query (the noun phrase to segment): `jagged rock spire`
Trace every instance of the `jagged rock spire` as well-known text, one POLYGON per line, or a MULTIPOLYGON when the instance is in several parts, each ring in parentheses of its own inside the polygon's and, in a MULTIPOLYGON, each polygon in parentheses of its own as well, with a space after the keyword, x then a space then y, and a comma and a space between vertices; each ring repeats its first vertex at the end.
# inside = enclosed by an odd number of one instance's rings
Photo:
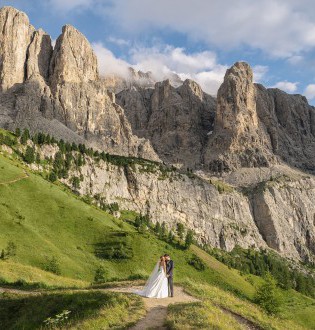
POLYGON ((50 66, 50 79, 53 84, 68 82, 85 82, 97 80, 99 78, 98 71, 98 65, 96 56, 88 40, 76 29, 70 25, 65 25, 62 30, 62 34, 58 38, 53 53, 50 66))
POLYGON ((253 82, 253 73, 251 68, 246 62, 237 62, 225 73, 224 81, 218 91, 217 102, 216 121, 215 126, 216 130, 224 129, 225 130, 233 135, 239 135, 245 132, 256 128, 258 124, 257 114, 256 111, 255 88, 253 82))

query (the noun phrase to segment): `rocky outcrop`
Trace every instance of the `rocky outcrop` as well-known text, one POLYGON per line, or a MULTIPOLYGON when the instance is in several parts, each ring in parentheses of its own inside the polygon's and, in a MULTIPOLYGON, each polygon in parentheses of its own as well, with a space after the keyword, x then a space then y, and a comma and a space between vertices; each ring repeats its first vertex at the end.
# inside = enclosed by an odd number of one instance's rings
POLYGON ((314 203, 315 193, 315 182, 314 178, 304 177, 297 180, 284 176, 275 181, 271 181, 258 185, 252 196, 252 202, 254 214, 254 218, 260 233, 268 245, 282 254, 294 258, 300 258, 305 261, 314 261, 315 251, 315 207, 314 203))
POLYGON ((314 123, 315 110, 307 102, 305 97, 298 95, 290 95, 276 89, 266 89, 260 85, 253 84, 253 77, 251 68, 245 62, 237 62, 227 71, 223 83, 218 92, 214 132, 209 138, 205 152, 205 169, 215 172, 230 171, 243 167, 267 167, 284 162, 289 164, 315 173, 315 146, 314 123))
POLYGON ((215 99, 203 92, 198 84, 190 80, 186 80, 180 87, 174 88, 167 79, 166 81, 160 83, 156 83, 154 89, 135 88, 135 87, 123 91, 117 95, 117 101, 125 110, 126 115, 131 125, 134 134, 138 136, 147 138, 153 146, 160 158, 166 162, 191 168, 195 168, 201 165, 203 161, 202 156, 202 151, 213 126, 215 99))
POLYGON ((291 177, 279 176, 250 187, 243 193, 231 187, 220 193, 217 184, 225 185, 214 180, 212 185, 208 180, 188 176, 175 171, 162 173, 157 166, 146 171, 146 166, 118 167, 101 161, 97 164, 88 159, 86 165, 81 168, 81 172, 73 172, 72 175, 80 176, 82 173, 84 180, 80 184, 79 194, 93 196, 97 195, 107 203, 118 203, 121 209, 128 209, 150 215, 150 219, 155 223, 165 221, 168 228, 175 230, 178 221, 195 231, 200 242, 230 251, 237 245, 247 248, 251 247, 262 248, 268 247, 277 251, 284 256, 298 260, 315 261, 315 226, 314 222, 315 212, 314 200, 315 188, 315 179, 300 172, 291 177))
POLYGON ((25 80, 25 66, 28 48, 33 36, 35 30, 33 26, 30 25, 28 17, 23 13, 11 7, 3 7, 0 11, 0 50, 1 48, 0 57, 0 90, 6 90, 17 83, 23 83, 25 80))
POLYGON ((70 25, 65 25, 62 29, 62 33, 57 40, 50 63, 50 81, 53 86, 67 82, 77 83, 93 81, 97 80, 99 78, 98 73, 98 68, 97 59, 91 46, 85 37, 80 32, 70 25))
POLYGON ((111 153, 159 160, 149 141, 132 134, 131 128, 122 108, 115 103, 115 95, 108 91, 103 80, 99 79, 97 59, 87 39, 73 27, 69 25, 64 26, 53 50, 50 37, 42 30, 37 31, 30 25, 26 15, 11 7, 5 7, 0 10, 0 43, 2 51, 0 55, 0 82, 2 93, 0 93, 0 125, 5 128, 12 129, 16 127, 28 128, 33 132, 44 131, 70 142, 84 143, 97 149, 104 150, 111 153))
POLYGON ((279 156, 283 161, 292 165, 309 171, 315 173, 315 108, 309 105, 305 97, 301 95, 290 95, 278 89, 266 89, 261 85, 255 85, 257 96, 256 102, 257 106, 257 112, 259 119, 263 126, 263 131, 268 134, 270 141, 270 150, 275 154, 279 156))
POLYGON ((34 76, 39 75, 45 79, 43 80, 48 80, 49 76, 49 67, 53 49, 50 36, 41 29, 37 30, 33 34, 32 40, 27 50, 26 70, 25 77, 26 80, 34 76))

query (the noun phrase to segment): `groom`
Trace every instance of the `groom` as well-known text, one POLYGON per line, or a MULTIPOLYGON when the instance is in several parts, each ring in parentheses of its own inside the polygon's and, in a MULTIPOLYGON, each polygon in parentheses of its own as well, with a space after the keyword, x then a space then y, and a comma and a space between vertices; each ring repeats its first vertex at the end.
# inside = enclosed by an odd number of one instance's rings
POLYGON ((169 294, 170 297, 172 297, 174 296, 173 285, 173 274, 174 264, 173 260, 171 260, 170 256, 167 254, 164 255, 166 262, 166 272, 168 280, 169 294))

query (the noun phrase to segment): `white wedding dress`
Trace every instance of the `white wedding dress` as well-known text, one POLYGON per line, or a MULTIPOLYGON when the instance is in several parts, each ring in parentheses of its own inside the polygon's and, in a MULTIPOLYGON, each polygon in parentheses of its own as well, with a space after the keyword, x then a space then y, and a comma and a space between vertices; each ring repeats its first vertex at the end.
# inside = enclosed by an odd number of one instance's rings
POLYGON ((143 289, 139 291, 135 291, 136 294, 150 298, 164 298, 168 297, 168 280, 164 270, 162 266, 160 266, 158 262, 145 285, 143 289))

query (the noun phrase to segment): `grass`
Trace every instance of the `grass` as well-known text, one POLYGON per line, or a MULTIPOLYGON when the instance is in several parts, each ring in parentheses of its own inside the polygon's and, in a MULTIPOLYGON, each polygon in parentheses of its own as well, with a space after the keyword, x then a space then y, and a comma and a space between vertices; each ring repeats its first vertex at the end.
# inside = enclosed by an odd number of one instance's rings
POLYGON ((3 329, 10 330, 31 330, 44 328, 45 325, 44 321, 49 318, 56 319, 56 316, 64 311, 70 311, 68 320, 56 322, 55 326, 59 329, 83 329, 90 330, 119 328, 121 329, 126 328, 136 323, 140 317, 144 315, 144 306, 140 297, 133 295, 95 291, 87 292, 63 291, 64 292, 53 293, 35 296, 22 297, 17 295, 7 294, 0 300, 0 323, 3 329))
POLYGON ((79 288, 87 287, 89 284, 89 282, 75 279, 67 277, 59 276, 49 272, 47 272, 38 268, 11 261, 12 260, 6 260, 4 261, 0 261, 0 268, 1 266, 0 275, 1 273, 0 282, 1 286, 17 287, 25 289, 42 288, 70 288, 74 287, 79 288))
MULTIPOLYGON (((43 271, 47 262, 47 258, 55 257, 59 263, 61 271, 60 283, 66 283, 66 278, 79 281, 68 285, 90 283, 93 279, 95 270, 100 264, 104 266, 108 280, 115 279, 121 280, 133 277, 148 277, 161 253, 169 252, 176 261, 177 280, 193 277, 200 281, 207 281, 231 287, 234 283, 224 281, 225 274, 211 267, 202 272, 196 270, 187 263, 192 255, 191 251, 180 250, 176 247, 159 240, 152 234, 139 234, 134 227, 125 221, 121 221, 106 213, 82 202, 67 190, 46 181, 38 175, 30 174, 29 178, 11 184, 0 186, 0 249, 5 247, 9 241, 13 241, 17 247, 17 254, 5 263, 0 264, 0 277, 9 282, 14 282, 20 279, 26 279, 31 282, 41 282, 48 286, 56 286, 58 277, 43 271), (112 260, 98 258, 95 254, 96 248, 116 243, 110 241, 114 239, 120 240, 119 233, 125 235, 122 239, 132 253, 132 258, 124 260, 112 260), (22 266, 23 272, 13 268, 16 263, 22 266)), ((4 178, 6 173, 11 173, 16 167, 14 163, 0 155, 1 162, 5 164, 4 178)), ((134 214, 130 212, 124 212, 124 218, 132 219, 134 214)), ((248 285, 244 278, 243 285, 248 285)), ((237 291, 237 285, 232 287, 237 291)))
POLYGON ((0 155, 0 183, 5 183, 12 180, 25 176, 24 175, 23 169, 15 166, 10 166, 9 160, 0 155))
POLYGON ((170 305, 168 309, 168 314, 166 322, 167 327, 172 330, 199 329, 211 329, 215 330, 219 329, 234 330, 241 330, 245 328, 235 320, 235 318, 228 314, 223 312, 222 310, 214 305, 209 301, 206 301, 201 303, 179 304, 170 305))
MULTIPOLYGON (((185 288, 189 293, 194 295, 201 299, 206 304, 209 302, 219 307, 220 306, 237 314, 259 325, 262 329, 287 330, 314 329, 314 300, 305 296, 301 299, 297 298, 299 302, 294 304, 294 308, 290 309, 286 303, 284 302, 281 313, 277 316, 270 316, 268 315, 256 305, 246 300, 240 298, 215 286, 207 284, 198 284, 195 282, 190 281, 185 284, 185 288), (304 318, 300 317, 302 312, 307 307, 311 308, 305 313, 304 318)), ((286 293, 291 296, 291 291, 286 293)))
MULTIPOLYGON (((293 329, 311 329, 314 323, 314 299, 308 298, 291 290, 282 292, 284 304, 279 318, 270 318, 252 302, 255 290, 255 286, 261 282, 261 278, 254 276, 241 276, 239 272, 226 266, 196 246, 186 250, 160 240, 150 233, 141 234, 137 232, 132 224, 135 213, 128 211, 122 212, 122 219, 117 219, 105 212, 85 203, 67 189, 60 185, 51 184, 38 175, 31 173, 28 178, 11 184, 0 185, 0 251, 11 241, 17 246, 17 254, 6 260, 0 260, 0 283, 25 287, 64 288, 78 288, 87 287, 93 281, 95 270, 101 265, 105 268, 107 281, 119 281, 128 279, 145 278, 150 274, 160 255, 166 252, 171 255, 175 263, 175 282, 184 285, 188 291, 202 299, 202 303, 186 305, 183 313, 176 307, 170 307, 168 321, 170 327, 179 328, 179 324, 190 326, 187 317, 191 315, 189 319, 199 323, 193 315, 203 314, 201 322, 215 328, 230 329, 228 323, 222 323, 222 306, 251 320, 265 329, 286 329, 283 324, 288 324, 293 329), (129 251, 126 259, 109 259, 107 251, 112 247, 116 248, 122 244, 129 251), (48 258, 56 257, 61 272, 60 276, 45 270, 48 258), (187 263, 195 253, 206 265, 205 271, 198 271, 187 263)), ((73 326, 86 329, 107 328, 103 308, 95 307, 93 317, 82 311, 82 318, 76 320, 73 326)), ((7 182, 23 174, 23 168, 17 160, 10 160, 0 154, 0 179, 7 182)), ((120 305, 112 305, 111 314, 123 319, 120 305)), ((11 297, 11 306, 20 306, 21 298, 11 297)), ((46 295, 47 301, 57 299, 55 295, 46 295)), ((34 301, 25 299, 25 308, 34 301)), ((44 316, 54 316, 50 309, 44 316)), ((230 318, 224 313, 225 318, 230 318)))

